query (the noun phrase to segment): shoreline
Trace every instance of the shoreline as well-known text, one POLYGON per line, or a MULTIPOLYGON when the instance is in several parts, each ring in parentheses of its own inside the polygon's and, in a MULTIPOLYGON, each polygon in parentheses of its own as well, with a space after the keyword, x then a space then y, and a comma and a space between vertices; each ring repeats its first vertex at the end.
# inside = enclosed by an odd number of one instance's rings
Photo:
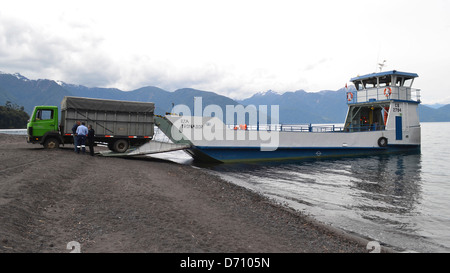
MULTIPOLYGON (((369 253, 366 247, 369 240, 322 223, 302 213, 281 205, 251 190, 222 179, 217 176, 200 169, 152 158, 138 159, 113 158, 75 154, 71 145, 57 150, 44 150, 41 145, 27 144, 24 136, 0 134, 0 224, 0 252, 11 253, 67 253, 67 243, 74 241, 80 243, 81 252, 124 253, 296 253, 369 253)), ((382 252, 394 252, 391 248, 382 246, 382 252)))

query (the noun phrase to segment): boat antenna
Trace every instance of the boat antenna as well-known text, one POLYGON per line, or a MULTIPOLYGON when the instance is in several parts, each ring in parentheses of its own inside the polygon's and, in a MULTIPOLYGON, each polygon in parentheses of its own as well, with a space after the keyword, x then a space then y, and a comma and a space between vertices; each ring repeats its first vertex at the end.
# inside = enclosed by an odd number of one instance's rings
POLYGON ((386 64, 386 60, 382 60, 384 61, 382 63, 378 63, 378 64, 380 71, 381 72, 384 66, 386 66, 385 62, 386 64))

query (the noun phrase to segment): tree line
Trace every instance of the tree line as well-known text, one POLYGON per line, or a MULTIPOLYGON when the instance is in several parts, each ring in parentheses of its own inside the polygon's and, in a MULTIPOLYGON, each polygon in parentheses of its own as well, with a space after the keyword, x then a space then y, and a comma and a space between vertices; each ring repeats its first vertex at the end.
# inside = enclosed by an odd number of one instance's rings
POLYGON ((9 101, 7 101, 4 106, 0 106, 0 129, 22 129, 26 128, 28 121, 30 117, 24 110, 24 106, 19 106, 9 101))

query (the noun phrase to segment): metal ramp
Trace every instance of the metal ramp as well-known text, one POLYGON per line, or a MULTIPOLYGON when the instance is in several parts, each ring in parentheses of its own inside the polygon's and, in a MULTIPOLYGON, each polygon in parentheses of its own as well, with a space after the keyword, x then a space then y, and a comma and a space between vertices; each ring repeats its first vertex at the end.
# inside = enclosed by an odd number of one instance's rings
POLYGON ((190 145, 186 144, 177 144, 153 140, 139 147, 135 148, 131 148, 124 153, 119 153, 111 151, 105 151, 98 153, 102 156, 113 157, 113 156, 118 157, 127 157, 144 155, 160 153, 182 150, 190 148, 190 145))

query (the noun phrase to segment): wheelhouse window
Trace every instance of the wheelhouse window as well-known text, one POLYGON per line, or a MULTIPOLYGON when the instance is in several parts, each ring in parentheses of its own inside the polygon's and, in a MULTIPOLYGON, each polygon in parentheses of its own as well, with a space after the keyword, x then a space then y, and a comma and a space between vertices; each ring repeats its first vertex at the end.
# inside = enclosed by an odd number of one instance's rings
POLYGON ((403 86, 411 88, 414 81, 414 79, 408 78, 410 79, 405 79, 403 85, 403 86))

